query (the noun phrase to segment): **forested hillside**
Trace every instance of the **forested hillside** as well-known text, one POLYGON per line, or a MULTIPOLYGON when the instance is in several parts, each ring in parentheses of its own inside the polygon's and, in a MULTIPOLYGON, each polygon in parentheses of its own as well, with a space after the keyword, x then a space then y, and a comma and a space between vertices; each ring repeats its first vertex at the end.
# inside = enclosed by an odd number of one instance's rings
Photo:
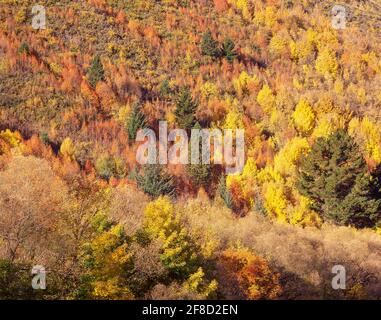
POLYGON ((346 0, 346 27, 341 29, 333 28, 332 1, 302 0, 96 0, 58 1, 0 0, 0 299, 366 299, 381 299, 381 1, 346 0), (159 134, 159 121, 166 121, 169 129, 243 129, 245 134, 245 164, 241 173, 232 176, 225 173, 225 164, 139 164, 135 157, 141 142, 136 142, 138 130, 148 128, 159 134), (30 272, 36 264, 47 269, 47 290, 34 290, 30 284, 30 272), (346 290, 335 290, 332 286, 332 267, 342 265, 346 271, 346 290), (32 28, 33 8, 37 3, 43 5, 46 13, 46 29, 32 28))

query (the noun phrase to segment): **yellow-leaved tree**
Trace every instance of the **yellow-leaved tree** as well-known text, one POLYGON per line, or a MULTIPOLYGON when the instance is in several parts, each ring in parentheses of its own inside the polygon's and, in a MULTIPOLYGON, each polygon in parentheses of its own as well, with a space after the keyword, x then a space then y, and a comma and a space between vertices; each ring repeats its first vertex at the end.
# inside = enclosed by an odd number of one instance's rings
POLYGON ((193 240, 188 231, 184 226, 179 211, 175 211, 175 208, 171 201, 168 197, 161 197, 149 203, 144 212, 144 228, 148 235, 162 242, 161 253, 160 258, 164 266, 168 269, 170 277, 184 281, 184 286, 188 289, 194 289, 197 293, 201 293, 206 296, 213 294, 218 284, 213 280, 209 281, 204 278, 204 271, 200 265, 202 261, 200 246, 193 240))
POLYGON ((228 175, 226 178, 226 185, 230 192, 233 198, 234 207, 244 212, 252 209, 255 203, 256 183, 257 165, 256 167, 255 158, 249 157, 245 165, 241 174, 235 175, 228 175))
POLYGON ((373 161, 377 166, 381 161, 381 133, 379 127, 367 117, 365 117, 362 119, 355 117, 349 122, 348 129, 348 133, 353 137, 364 153, 366 158, 373 161))
POLYGON ((228 3, 232 4, 234 6, 242 12, 242 15, 245 19, 250 20, 252 19, 253 11, 252 5, 251 1, 247 0, 228 0, 228 3))
POLYGON ((309 200, 303 197, 296 191, 294 186, 296 177, 297 169, 302 159, 310 151, 310 146, 306 138, 296 137, 286 143, 285 145, 274 158, 274 165, 268 165, 257 173, 257 182, 260 182, 263 198, 263 204, 267 214, 271 218, 279 222, 305 226, 320 226, 321 222, 318 215, 309 208, 309 200))
POLYGON ((264 185, 264 206, 268 215, 275 220, 282 223, 289 223, 302 226, 312 226, 317 227, 321 225, 321 220, 318 214, 310 209, 310 203, 308 199, 302 196, 291 186, 286 185, 283 181, 272 181, 264 185))
POLYGON ((319 114, 319 120, 318 118, 317 123, 311 135, 312 137, 316 139, 320 137, 327 137, 335 131, 341 128, 345 128, 345 118, 334 112, 330 113, 324 114, 319 114))
POLYGON ((76 149, 73 142, 69 136, 62 141, 60 148, 60 153, 63 157, 71 160, 75 160, 76 149))
POLYGON ((269 48, 269 49, 272 54, 279 54, 283 53, 283 52, 287 46, 288 41, 287 40, 287 34, 284 34, 278 33, 274 35, 270 41, 269 48))
POLYGON ((317 56, 315 67, 317 71, 318 72, 322 75, 326 77, 336 77, 338 69, 338 63, 336 57, 336 53, 328 48, 324 48, 319 53, 318 58, 317 56))
POLYGON ((262 107, 264 111, 269 112, 274 108, 275 104, 275 96, 270 88, 266 83, 259 92, 257 96, 257 100, 258 104, 262 107))
POLYGON ((13 132, 11 130, 7 129, 5 130, 0 132, 0 155, 4 153, 8 153, 12 148, 19 146, 22 140, 21 134, 17 131, 13 132))
POLYGON ((255 75, 251 76, 245 71, 242 71, 238 77, 238 78, 233 79, 233 86, 236 92, 238 97, 240 97, 244 94, 248 93, 250 91, 249 88, 256 87, 258 86, 260 82, 259 78, 255 75))
POLYGON ((208 99, 209 98, 217 95, 218 93, 218 89, 216 85, 214 83, 210 82, 206 82, 200 87, 201 95, 204 99, 208 99))
POLYGON ((278 152, 274 159, 274 169, 278 172, 284 177, 290 177, 294 178, 296 173, 296 169, 299 164, 300 159, 307 154, 310 148, 309 144, 306 138, 296 137, 287 142, 283 148, 278 152))
POLYGON ((292 117, 295 127, 300 133, 304 135, 308 135, 312 130, 314 127, 316 116, 314 111, 309 102, 305 99, 301 99, 297 105, 293 114, 292 117))
POLYGON ((108 230, 101 232, 95 239, 85 246, 85 266, 88 271, 88 279, 90 279, 88 291, 86 298, 111 299, 131 299, 134 297, 129 287, 130 282, 129 279, 133 272, 133 256, 128 250, 127 238, 121 225, 115 225, 108 230))
POLYGON ((229 129, 233 130, 238 129, 243 129, 244 127, 243 118, 243 114, 239 110, 237 106, 236 105, 232 105, 232 107, 228 113, 227 113, 222 126, 223 129, 229 129))
POLYGON ((158 199, 148 204, 144 212, 144 226, 149 235, 162 241, 163 242, 161 259, 166 268, 178 276, 191 275, 194 271, 198 261, 197 247, 191 240, 186 230, 181 224, 179 213, 176 213, 173 205, 168 197, 159 197, 158 199))
POLYGON ((268 215, 272 218, 280 222, 288 222, 286 209, 288 205, 287 196, 287 189, 283 183, 279 182, 271 182, 266 184, 264 188, 264 206, 266 210, 268 215))

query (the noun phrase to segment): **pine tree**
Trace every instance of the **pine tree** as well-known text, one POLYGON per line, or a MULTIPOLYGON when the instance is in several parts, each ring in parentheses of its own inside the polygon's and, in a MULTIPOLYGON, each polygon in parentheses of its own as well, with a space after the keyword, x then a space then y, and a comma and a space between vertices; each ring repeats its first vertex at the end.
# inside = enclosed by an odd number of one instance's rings
POLYGON ((192 98, 189 88, 187 86, 181 90, 178 98, 176 104, 176 108, 174 114, 177 122, 180 127, 184 129, 188 129, 192 128, 195 122, 195 113, 197 109, 197 104, 192 98))
POLYGON ((168 173, 164 172, 161 165, 153 164, 151 165, 145 165, 143 168, 143 174, 135 174, 135 178, 137 182, 139 188, 149 195, 154 198, 158 197, 162 195, 175 196, 175 188, 174 184, 173 179, 168 173))
POLYGON ((217 191, 219 195, 222 199, 227 207, 230 209, 234 208, 233 207, 233 201, 232 196, 226 185, 226 179, 225 175, 221 175, 219 182, 217 191))
POLYGON ((229 38, 228 38, 224 40, 221 51, 222 54, 231 65, 237 56, 237 54, 234 49, 235 47, 235 45, 233 41, 229 38))
MULTIPOLYGON (((203 164, 201 163, 202 159, 202 142, 200 139, 199 148, 199 157, 200 163, 198 164, 192 164, 190 163, 187 167, 187 172, 190 177, 192 181, 197 187, 201 186, 205 186, 210 182, 211 174, 211 169, 212 169, 210 164, 203 164)), ((193 129, 196 129, 200 130, 202 129, 199 123, 197 122, 193 129)), ((189 147, 190 152, 191 151, 191 147, 189 147)))
POLYGON ((21 43, 18 49, 18 53, 21 54, 28 54, 30 53, 30 49, 28 43, 26 43, 25 41, 21 43))
POLYGON ((137 131, 146 127, 146 119, 145 115, 142 111, 141 109, 141 105, 137 103, 135 103, 132 111, 126 122, 125 127, 127 131, 128 135, 129 141, 134 141, 136 138, 137 131))
POLYGON ((209 56, 213 58, 218 58, 220 55, 220 51, 218 47, 218 42, 214 39, 212 34, 210 30, 206 31, 208 32, 205 32, 202 38, 201 47, 201 53, 204 55, 209 56))
POLYGON ((344 130, 340 129, 327 138, 319 138, 312 147, 311 151, 302 163, 299 172, 296 186, 300 193, 312 200, 311 208, 319 213, 324 219, 333 221, 340 225, 353 225, 360 228, 373 226, 377 222, 380 217, 380 208, 381 203, 379 190, 380 188, 378 180, 371 177, 368 172, 366 164, 357 145, 354 141, 344 130))
POLYGON ((168 80, 168 78, 161 83, 159 90, 160 96, 163 98, 167 98, 171 93, 171 89, 170 84, 168 80))
POLYGON ((94 89, 98 81, 104 80, 104 71, 102 63, 99 55, 98 55, 96 56, 95 56, 91 63, 90 67, 87 74, 88 80, 90 84, 94 89))

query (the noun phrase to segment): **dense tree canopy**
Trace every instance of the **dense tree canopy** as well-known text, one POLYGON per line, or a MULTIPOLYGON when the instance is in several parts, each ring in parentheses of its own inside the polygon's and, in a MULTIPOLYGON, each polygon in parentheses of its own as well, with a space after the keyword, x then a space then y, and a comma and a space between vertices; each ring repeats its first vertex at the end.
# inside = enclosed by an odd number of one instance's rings
POLYGON ((320 213, 325 218, 344 225, 353 225, 359 227, 366 227, 373 226, 379 219, 381 215, 381 199, 380 186, 377 182, 368 172, 365 161, 358 147, 353 139, 343 130, 339 130, 332 134, 326 138, 319 138, 313 146, 309 154, 301 165, 297 187, 301 194, 308 197, 313 201, 311 207, 320 213))
POLYGON ((234 0, 188 1, 126 0, 44 1, 48 23, 45 29, 32 29, 34 0, 0 0, 0 298, 61 299, 344 299, 381 299, 381 217, 380 213, 381 165, 381 54, 379 1, 346 0, 349 14, 345 29, 334 28, 332 11, 335 1, 234 0), (244 162, 242 170, 236 174, 227 174, 226 148, 222 148, 211 138, 211 164, 162 164, 140 165, 136 154, 144 142, 136 141, 137 130, 146 128, 157 137, 152 143, 160 159, 160 150, 173 147, 177 141, 158 141, 164 120, 168 130, 184 128, 188 135, 193 128, 221 132, 222 141, 228 141, 228 130, 242 129, 244 133, 244 162), (31 267, 42 264, 48 271, 48 289, 42 292, 31 292, 31 267), (332 267, 339 263, 347 267, 347 291, 331 289, 332 267), (224 160, 213 164, 221 155, 224 160))

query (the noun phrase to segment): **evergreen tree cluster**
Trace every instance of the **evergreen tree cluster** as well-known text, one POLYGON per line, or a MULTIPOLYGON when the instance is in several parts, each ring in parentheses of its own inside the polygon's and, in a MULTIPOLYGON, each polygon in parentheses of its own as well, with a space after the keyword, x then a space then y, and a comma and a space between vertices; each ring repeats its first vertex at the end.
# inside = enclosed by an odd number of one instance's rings
POLYGON ((96 55, 92 61, 89 69, 87 74, 88 80, 90 84, 94 89, 97 83, 97 82, 105 79, 104 69, 99 55, 96 55))
POLYGON ((169 197, 175 196, 176 191, 173 179, 168 173, 164 171, 161 165, 156 164, 152 164, 143 166, 142 173, 135 173, 135 177, 138 187, 142 190, 149 195, 154 198, 164 195, 171 196, 169 197))
POLYGON ((216 59, 222 57, 226 59, 229 63, 233 63, 234 59, 237 57, 237 53, 235 51, 235 45, 233 41, 229 38, 225 39, 221 46, 220 45, 217 40, 214 39, 212 34, 209 29, 202 37, 201 46, 201 53, 206 56, 216 59))
POLYGON ((188 87, 183 87, 180 91, 178 98, 176 102, 176 108, 174 112, 175 117, 176 121, 180 128, 185 129, 191 129, 194 125, 196 120, 195 115, 198 106, 197 102, 193 100, 190 91, 188 87))
POLYGON ((374 226, 380 218, 381 207, 380 184, 378 179, 369 173, 364 159, 357 145, 351 137, 343 130, 338 130, 327 138, 320 138, 316 141, 307 157, 302 163, 299 172, 298 180, 296 186, 300 193, 312 200, 311 208, 317 212, 326 220, 332 221, 340 225, 351 225, 361 228, 374 226))
POLYGON ((141 106, 139 103, 135 103, 133 107, 133 109, 130 115, 127 119, 125 125, 129 140, 131 142, 135 141, 137 132, 140 128, 141 129, 145 128, 147 124, 146 117, 142 110, 141 106))

